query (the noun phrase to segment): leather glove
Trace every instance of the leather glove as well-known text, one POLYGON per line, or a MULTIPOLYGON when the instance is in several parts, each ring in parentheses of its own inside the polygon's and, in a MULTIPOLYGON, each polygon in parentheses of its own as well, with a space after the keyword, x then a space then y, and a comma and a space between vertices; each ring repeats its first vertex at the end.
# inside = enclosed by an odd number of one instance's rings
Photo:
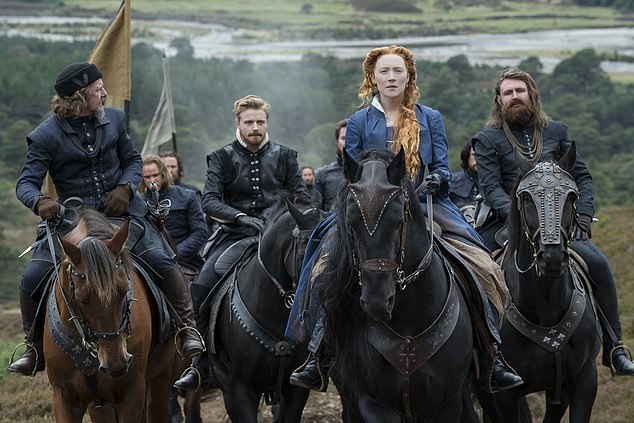
POLYGON ((435 194, 440 190, 442 182, 442 177, 437 173, 432 172, 425 176, 423 183, 425 185, 423 191, 426 194, 435 194))
POLYGON ((574 236, 574 240, 579 241, 583 241, 591 238, 591 231, 592 217, 584 214, 579 214, 577 217, 577 225, 574 236))
POLYGON ((250 227, 261 233, 264 227, 264 222, 258 218, 246 215, 241 215, 237 217, 236 222, 240 225, 250 227))
POLYGON ((131 198, 131 191, 129 185, 125 184, 116 186, 109 194, 106 200, 105 205, 104 212, 106 216, 113 217, 118 217, 122 215, 127 209, 131 198))
POLYGON ((58 219, 61 208, 60 203, 53 199, 47 196, 42 196, 38 201, 36 205, 36 212, 42 219, 49 220, 58 219))

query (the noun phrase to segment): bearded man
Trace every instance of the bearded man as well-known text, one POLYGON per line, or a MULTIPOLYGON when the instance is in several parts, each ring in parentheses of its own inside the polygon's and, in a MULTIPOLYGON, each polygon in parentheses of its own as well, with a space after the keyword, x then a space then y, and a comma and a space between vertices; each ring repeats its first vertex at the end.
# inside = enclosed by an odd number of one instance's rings
MULTIPOLYGON (((496 85, 488 125, 472 138, 478 170, 480 189, 485 201, 494 211, 495 219, 482 229, 482 236, 488 248, 494 250, 502 245, 499 235, 503 232, 511 203, 510 194, 516 180, 516 154, 520 154, 531 162, 546 161, 556 161, 568 151, 572 143, 564 123, 552 120, 543 112, 538 88, 531 75, 516 68, 512 68, 500 72, 496 85)), ((634 375, 634 365, 621 340, 621 327, 614 279, 606 258, 591 241, 591 225, 594 213, 592 176, 583 160, 577 155, 573 175, 579 191, 579 197, 576 203, 577 218, 577 228, 570 247, 584 258, 588 266, 596 299, 610 325, 603 328, 603 364, 612 368, 615 375, 634 375), (607 335, 610 331, 614 332, 614 339, 607 335)))
MULTIPOLYGON (((269 139, 268 120, 271 106, 258 96, 249 95, 235 101, 233 109, 236 129, 234 141, 207 155, 207 178, 203 193, 202 206, 207 216, 219 224, 219 228, 211 236, 204 266, 190 288, 195 310, 199 312, 202 303, 222 276, 216 261, 229 248, 231 252, 223 255, 225 265, 238 259, 246 247, 247 237, 254 243, 264 227, 264 221, 270 209, 278 200, 283 191, 294 195, 294 200, 306 206, 310 206, 310 197, 300 175, 296 151, 269 139)), ((201 381, 199 377, 202 373, 203 380, 208 376, 208 354, 203 354, 195 359, 190 370, 173 385, 176 389, 191 390, 197 389, 201 381)), ((207 330, 206 313, 199 313, 199 329, 202 334, 207 330)))

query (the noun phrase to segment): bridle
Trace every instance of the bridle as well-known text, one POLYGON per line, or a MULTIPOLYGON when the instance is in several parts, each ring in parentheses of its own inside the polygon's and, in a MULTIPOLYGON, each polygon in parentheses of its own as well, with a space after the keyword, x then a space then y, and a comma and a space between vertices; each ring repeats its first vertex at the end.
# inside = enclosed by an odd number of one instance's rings
MULTIPOLYGON (((131 309, 131 304, 133 300, 133 285, 130 273, 126 268, 126 273, 128 281, 128 290, 126 296, 126 307, 120 324, 117 330, 109 332, 99 331, 95 331, 82 316, 73 309, 71 299, 75 301, 75 293, 76 287, 74 278, 85 281, 87 278, 85 274, 77 269, 72 263, 69 263, 66 269, 71 292, 69 297, 60 281, 60 271, 55 253, 55 245, 53 239, 53 232, 50 225, 55 222, 45 220, 46 237, 55 271, 55 283, 59 284, 60 292, 64 301, 64 304, 70 316, 69 320, 72 322, 79 335, 83 347, 91 353, 95 358, 99 347, 98 341, 114 339, 124 334, 128 338, 131 333, 131 325, 130 321, 131 309)), ((120 254, 115 260, 115 270, 123 265, 123 260, 120 254)), ((59 213, 63 216, 63 212, 59 213)))
POLYGON ((349 231, 353 241, 351 250, 352 254, 353 265, 357 272, 359 286, 363 285, 362 271, 394 273, 397 285, 401 291, 406 289, 409 284, 428 268, 432 261, 434 245, 433 216, 433 211, 431 194, 427 194, 428 228, 430 239, 430 244, 425 254, 413 272, 406 276, 403 267, 406 255, 405 239, 408 220, 411 218, 409 194, 402 183, 398 188, 389 192, 382 204, 375 225, 370 228, 366 210, 361 201, 361 196, 353 185, 348 185, 348 189, 361 213, 365 227, 369 235, 374 236, 380 220, 388 204, 399 196, 404 196, 402 218, 400 226, 400 241, 399 252, 396 259, 377 257, 359 261, 355 248, 356 243, 354 233, 349 231))
POLYGON ((522 232, 530 244, 533 258, 527 268, 521 269, 517 261, 517 249, 514 253, 514 262, 516 270, 521 274, 526 273, 536 266, 537 259, 544 251, 543 246, 548 245, 559 245, 563 242, 567 250, 574 234, 574 223, 568 232, 564 231, 562 224, 563 210, 569 195, 573 194, 572 218, 575 216, 574 202, 578 196, 578 190, 573 177, 554 162, 540 162, 523 177, 516 190, 516 201, 519 212, 522 232), (526 211, 521 200, 522 194, 528 194, 536 206, 539 224, 537 229, 531 233, 529 227, 526 216, 526 211))
MULTIPOLYGON (((291 290, 285 289, 283 285, 267 268, 261 256, 262 233, 259 238, 257 253, 257 260, 267 276, 275 286, 282 298, 285 306, 288 310, 291 308, 295 298, 295 292, 299 279, 301 271, 301 262, 298 262, 297 258, 300 252, 299 249, 303 239, 307 241, 313 229, 300 229, 297 224, 291 232, 292 236, 292 242, 291 247, 286 253, 284 260, 285 265, 290 259, 290 269, 289 273, 291 281, 291 290)), ((304 214, 314 211, 316 209, 308 209, 304 214)))
MULTIPOLYGON (((70 315, 69 321, 72 321, 82 341, 82 344, 94 357, 99 349, 99 340, 104 341, 115 339, 123 335, 129 337, 131 333, 131 305, 133 301, 133 284, 130 272, 126 270, 126 274, 128 281, 128 290, 126 296, 126 305, 121 322, 116 330, 108 332, 106 331, 97 331, 92 328, 84 317, 80 313, 76 313, 72 306, 72 300, 76 299, 75 293, 76 289, 75 279, 86 281, 86 275, 78 270, 72 263, 69 263, 66 269, 71 292, 69 296, 60 282, 59 288, 67 310, 70 315)), ((123 265, 123 260, 120 254, 115 261, 115 270, 123 265)), ((58 275, 57 281, 60 280, 58 275)))

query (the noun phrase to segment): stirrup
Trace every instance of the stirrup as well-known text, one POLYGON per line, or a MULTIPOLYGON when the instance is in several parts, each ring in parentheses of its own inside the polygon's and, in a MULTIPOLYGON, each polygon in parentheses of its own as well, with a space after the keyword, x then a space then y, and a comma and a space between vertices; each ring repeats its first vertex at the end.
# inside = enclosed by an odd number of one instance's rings
POLYGON ((30 347, 35 353, 35 364, 32 371, 30 375, 34 377, 37 374, 39 361, 40 359, 38 350, 33 343, 25 340, 25 341, 17 344, 12 351, 9 360, 9 368, 14 362, 14 356, 18 349, 22 346, 27 346, 23 354, 27 352, 30 347))
POLYGON ((629 347, 626 346, 622 340, 615 342, 609 352, 609 366, 612 377, 617 377, 616 370, 613 363, 613 354, 617 349, 621 348, 626 352, 628 357, 630 361, 633 361, 632 357, 632 352, 629 347))
POLYGON ((175 348, 179 358, 183 359, 186 358, 184 353, 179 346, 178 340, 182 331, 188 330, 192 330, 193 332, 198 338, 202 346, 202 350, 199 354, 205 353, 206 349, 206 345, 204 341, 202 336, 196 327, 190 326, 185 324, 177 329, 175 335, 174 333, 174 338, 175 348))
POLYGON ((197 386, 195 390, 197 391, 201 389, 202 383, 202 376, 200 372, 196 366, 191 365, 185 369, 181 374, 178 379, 175 383, 177 382, 185 376, 191 371, 192 371, 196 374, 198 378, 198 382, 197 386))

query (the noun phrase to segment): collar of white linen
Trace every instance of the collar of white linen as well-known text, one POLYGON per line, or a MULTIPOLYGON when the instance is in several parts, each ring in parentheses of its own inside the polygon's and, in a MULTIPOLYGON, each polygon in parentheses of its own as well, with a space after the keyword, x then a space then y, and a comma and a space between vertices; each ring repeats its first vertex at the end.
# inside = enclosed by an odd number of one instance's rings
MULTIPOLYGON (((246 148, 249 149, 249 145, 242 139, 239 128, 236 128, 236 138, 241 145, 246 148)), ((267 132, 264 139, 260 145, 258 147, 257 151, 258 151, 264 147, 268 142, 269 141, 269 137, 268 132, 267 132)))

